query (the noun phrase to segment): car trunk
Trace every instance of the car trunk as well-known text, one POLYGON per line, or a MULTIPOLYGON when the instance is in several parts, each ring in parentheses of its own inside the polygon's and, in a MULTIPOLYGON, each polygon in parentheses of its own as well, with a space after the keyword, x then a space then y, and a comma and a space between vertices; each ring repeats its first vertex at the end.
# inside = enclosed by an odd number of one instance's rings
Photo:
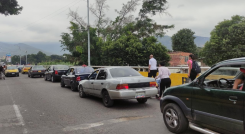
POLYGON ((154 78, 142 77, 144 76, 140 77, 142 76, 138 77, 125 77, 115 78, 115 79, 120 81, 121 84, 128 84, 129 88, 139 88, 146 87, 150 87, 150 82, 155 82, 155 79, 154 78))
POLYGON ((88 79, 88 76, 91 74, 76 74, 76 78, 79 77, 80 77, 80 80, 88 79))
POLYGON ((58 72, 58 75, 65 75, 67 71, 68 70, 54 70, 58 72))

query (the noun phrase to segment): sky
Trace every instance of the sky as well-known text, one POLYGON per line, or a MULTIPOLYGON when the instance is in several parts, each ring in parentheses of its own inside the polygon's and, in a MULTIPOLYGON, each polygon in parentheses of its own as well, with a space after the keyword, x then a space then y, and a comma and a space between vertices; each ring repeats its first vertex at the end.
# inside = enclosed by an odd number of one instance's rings
MULTIPOLYGON (((60 35, 64 32, 68 32, 69 22, 72 18, 68 18, 69 9, 73 10, 77 10, 81 17, 84 17, 87 22, 87 0, 18 0, 19 5, 23 6, 23 11, 18 15, 8 16, 0 15, 0 42, 16 42, 20 43, 25 42, 57 42, 61 39, 60 35)), ((188 28, 195 32, 196 36, 210 37, 210 33, 218 23, 226 19, 230 19, 234 15, 240 15, 245 16, 245 0, 174 0, 168 0, 168 8, 167 12, 171 15, 157 15, 152 17, 157 23, 165 25, 170 25, 174 24, 175 28, 166 31, 166 35, 171 36, 176 33, 181 29, 188 28)), ((117 15, 114 10, 116 9, 121 10, 122 4, 127 2, 130 0, 107 0, 107 4, 109 5, 110 9, 106 13, 107 17, 109 17, 113 21, 117 15)), ((93 25, 95 18, 90 11, 90 24, 93 25)), ((141 6, 141 3, 133 14, 136 17, 141 6)), ((89 4, 93 4, 96 0, 89 0, 89 4)))

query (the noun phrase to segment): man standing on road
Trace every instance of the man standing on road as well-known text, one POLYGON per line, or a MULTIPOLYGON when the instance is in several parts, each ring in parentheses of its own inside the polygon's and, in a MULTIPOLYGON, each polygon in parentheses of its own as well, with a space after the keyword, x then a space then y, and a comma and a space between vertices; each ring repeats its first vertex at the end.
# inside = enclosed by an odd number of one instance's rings
POLYGON ((152 75, 154 79, 155 78, 157 73, 157 62, 153 57, 153 55, 150 55, 149 65, 148 72, 148 77, 152 77, 152 75))

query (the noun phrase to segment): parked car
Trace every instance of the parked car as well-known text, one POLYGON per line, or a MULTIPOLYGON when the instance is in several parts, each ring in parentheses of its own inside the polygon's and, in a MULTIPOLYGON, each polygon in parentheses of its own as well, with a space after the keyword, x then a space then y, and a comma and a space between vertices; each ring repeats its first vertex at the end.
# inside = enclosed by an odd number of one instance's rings
POLYGON ((19 72, 21 72, 24 66, 25 65, 18 65, 17 67, 19 72))
POLYGON ((105 68, 101 68, 95 71, 89 76, 87 80, 83 80, 79 82, 79 93, 80 97, 84 98, 87 95, 91 95, 99 97, 103 99, 103 102, 104 106, 109 107, 113 106, 114 102, 114 100, 119 99, 137 99, 138 103, 143 103, 147 102, 147 99, 156 95, 158 91, 156 87, 156 83, 154 78, 150 78, 142 76, 141 74, 132 68, 128 67, 109 67, 105 68))
POLYGON ((28 72, 28 77, 34 78, 33 77, 38 75, 39 77, 43 77, 46 69, 44 66, 40 65, 34 65, 36 66, 32 66, 28 72))
POLYGON ((65 74, 66 74, 66 73, 69 68, 69 66, 65 65, 53 65, 49 66, 47 70, 46 69, 44 79, 45 81, 49 80, 53 82, 58 81, 62 80, 61 79, 61 76, 65 74))
POLYGON ((19 72, 16 66, 7 66, 5 71, 5 75, 6 77, 11 76, 15 76, 19 77, 19 72))
POLYGON ((211 134, 215 132, 217 133, 230 134, 245 134, 245 108, 244 104, 245 100, 245 86, 240 85, 235 89, 233 89, 234 81, 241 77, 245 74, 240 71, 237 74, 236 70, 240 70, 241 68, 245 68, 245 56, 244 58, 240 58, 223 61, 218 63, 213 66, 208 70, 197 78, 191 83, 185 84, 180 86, 172 87, 166 89, 160 101, 160 107, 163 114, 163 118, 168 130, 174 133, 180 133, 184 132, 189 128, 193 129, 202 133, 207 133, 211 134))
POLYGON ((94 72, 94 69, 92 67, 86 66, 87 67, 79 66, 72 66, 74 67, 70 67, 70 70, 69 68, 66 74, 61 76, 61 87, 70 86, 70 87, 72 91, 76 91, 78 90, 78 86, 80 81, 88 78, 89 75, 93 72, 94 72))
POLYGON ((22 71, 22 74, 28 73, 28 72, 32 66, 33 65, 24 65, 24 68, 23 66, 21 73, 22 71))

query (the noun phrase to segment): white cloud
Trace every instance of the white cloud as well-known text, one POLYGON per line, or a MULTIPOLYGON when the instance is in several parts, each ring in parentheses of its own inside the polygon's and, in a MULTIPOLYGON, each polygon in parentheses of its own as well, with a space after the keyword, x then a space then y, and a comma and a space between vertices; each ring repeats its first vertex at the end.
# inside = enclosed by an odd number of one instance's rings
MULTIPOLYGON (((19 4, 24 7, 24 8, 20 15, 14 16, 8 16, 0 15, 0 41, 7 42, 57 42, 60 40, 60 36, 62 32, 69 32, 67 28, 70 24, 69 23, 70 20, 67 15, 69 11, 68 9, 77 10, 82 17, 86 18, 87 14, 87 0, 18 0, 19 4)), ((174 24, 175 28, 168 31, 166 35, 171 35, 183 28, 188 28, 192 30, 199 36, 209 36, 210 33, 217 24, 225 19, 230 19, 234 15, 244 15, 244 11, 245 0, 238 0, 234 1, 228 0, 217 1, 209 0, 204 1, 198 0, 169 0, 169 7, 168 12, 172 15, 170 16, 165 15, 152 17, 158 23, 168 25, 174 24)), ((114 19, 117 15, 114 10, 116 9, 120 10, 122 6, 122 3, 126 3, 129 0, 107 0, 109 7, 110 5, 110 9, 107 13, 107 17, 114 19)), ((94 23, 95 18, 90 12, 90 23, 94 23)), ((138 10, 142 7, 140 5, 134 15, 138 15, 138 10)), ((90 0, 90 4, 94 3, 94 0, 90 0)))

